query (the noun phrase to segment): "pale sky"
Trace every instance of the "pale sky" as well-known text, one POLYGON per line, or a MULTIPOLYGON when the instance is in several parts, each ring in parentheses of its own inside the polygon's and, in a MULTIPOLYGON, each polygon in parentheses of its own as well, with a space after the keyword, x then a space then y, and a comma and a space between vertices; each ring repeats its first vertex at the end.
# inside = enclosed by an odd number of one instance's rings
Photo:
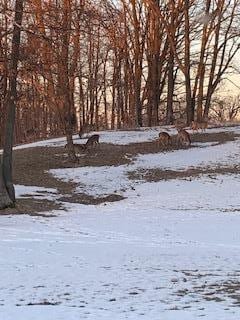
POLYGON ((238 75, 234 75, 228 76, 228 79, 230 80, 226 80, 225 79, 224 84, 219 91, 220 94, 224 96, 231 96, 240 95, 240 74, 238 75))

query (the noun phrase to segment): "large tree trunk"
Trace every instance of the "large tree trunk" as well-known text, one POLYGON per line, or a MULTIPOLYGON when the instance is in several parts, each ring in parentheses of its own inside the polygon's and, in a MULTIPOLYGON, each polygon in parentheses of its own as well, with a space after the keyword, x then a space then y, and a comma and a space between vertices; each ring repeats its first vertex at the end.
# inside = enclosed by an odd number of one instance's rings
POLYGON ((14 131, 15 115, 16 104, 17 96, 17 69, 19 60, 20 40, 21 30, 23 11, 23 0, 16 0, 15 7, 15 13, 13 34, 12 41, 12 50, 10 64, 9 92, 7 98, 7 114, 5 131, 4 140, 4 146, 1 166, 0 181, 0 207, 1 209, 15 204, 15 192, 13 183, 12 178, 12 152, 14 131))
POLYGON ((75 114, 73 111, 73 101, 71 98, 72 95, 70 85, 69 62, 69 45, 70 39, 71 17, 71 0, 64 0, 63 15, 63 20, 62 27, 63 29, 62 33, 61 46, 61 58, 58 65, 59 71, 58 78, 58 82, 60 93, 60 100, 62 120, 65 126, 65 132, 68 146, 67 150, 70 161, 76 162, 77 160, 73 144, 73 140, 72 137, 74 129, 73 129, 76 125, 76 121, 75 114))
POLYGON ((13 200, 12 202, 8 194, 3 177, 3 173, 1 169, 0 174, 0 209, 3 209, 14 205, 14 204, 13 200))

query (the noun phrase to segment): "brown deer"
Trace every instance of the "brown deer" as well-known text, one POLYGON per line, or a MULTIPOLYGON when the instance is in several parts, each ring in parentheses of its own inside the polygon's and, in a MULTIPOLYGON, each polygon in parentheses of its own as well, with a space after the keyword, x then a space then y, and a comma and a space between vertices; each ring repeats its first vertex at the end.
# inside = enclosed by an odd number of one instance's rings
POLYGON ((82 139, 84 133, 84 129, 82 126, 78 133, 80 139, 82 139))
POLYGON ((93 134, 95 135, 90 136, 87 141, 85 145, 84 146, 84 147, 86 150, 91 147, 98 145, 99 145, 99 135, 97 134, 93 134))
POLYGON ((96 126, 85 123, 80 129, 78 133, 80 139, 84 137, 82 136, 86 133, 90 133, 88 132, 93 131, 95 130, 95 127, 96 126))
POLYGON ((194 131, 195 130, 198 132, 199 129, 202 129, 202 132, 205 131, 208 126, 208 122, 207 121, 201 122, 192 121, 191 125, 191 129, 194 131))
POLYGON ((191 125, 191 129, 194 131, 197 131, 198 132, 199 127, 199 123, 195 122, 197 121, 192 121, 191 125))
POLYGON ((206 130, 208 126, 208 123, 209 122, 205 121, 200 123, 200 128, 203 130, 201 131, 205 131, 206 130))
POLYGON ((190 146, 191 142, 190 136, 188 132, 186 130, 182 129, 177 129, 178 131, 177 137, 177 141, 178 145, 180 145, 184 147, 186 147, 190 146))
MULTIPOLYGON (((85 150, 85 145, 79 144, 73 144, 74 152, 77 153, 81 152, 85 150)), ((65 148, 70 148, 70 144, 68 142, 65 146, 65 148)))
POLYGON ((160 132, 159 135, 158 144, 162 146, 163 147, 167 147, 171 145, 171 139, 170 135, 166 132, 160 132))

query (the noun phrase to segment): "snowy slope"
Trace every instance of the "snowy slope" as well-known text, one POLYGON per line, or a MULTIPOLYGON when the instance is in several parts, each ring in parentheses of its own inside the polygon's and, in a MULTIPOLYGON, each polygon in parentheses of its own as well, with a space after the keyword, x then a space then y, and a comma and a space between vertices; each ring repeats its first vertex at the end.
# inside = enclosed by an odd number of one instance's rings
MULTIPOLYGON (((83 319, 100 320, 117 319, 189 320, 202 318, 212 320, 236 320, 240 318, 239 300, 240 292, 239 278, 240 272, 240 230, 240 202, 238 194, 240 179, 238 175, 203 175, 195 179, 162 181, 154 183, 128 181, 127 172, 140 169, 153 168, 180 170, 198 166, 238 164, 240 150, 240 140, 212 147, 207 144, 197 148, 182 150, 164 154, 139 156, 132 165, 116 167, 61 169, 51 172, 63 180, 73 179, 84 184, 78 191, 101 195, 121 191, 127 199, 121 201, 93 206, 66 203, 66 212, 55 211, 56 216, 52 218, 23 216, 2 216, 0 222, 0 270, 1 274, 0 293, 0 320, 74 320, 83 319)), ((17 196, 23 196, 24 190, 23 186, 17 186, 17 196)), ((50 188, 48 197, 57 198, 56 190, 50 188)), ((106 140, 111 141, 111 135, 116 142, 116 135, 106 134, 106 140)), ((24 192, 34 194, 38 191, 33 187, 24 192)), ((131 132, 126 135, 125 142, 130 141, 131 132)), ((145 139, 149 139, 148 132, 145 139)))

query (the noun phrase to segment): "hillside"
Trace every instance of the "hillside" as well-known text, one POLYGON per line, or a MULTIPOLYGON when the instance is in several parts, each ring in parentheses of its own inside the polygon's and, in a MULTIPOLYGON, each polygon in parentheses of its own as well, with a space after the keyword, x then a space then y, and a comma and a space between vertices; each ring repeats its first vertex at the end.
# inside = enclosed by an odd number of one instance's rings
MULTIPOLYGON (((7 209, 1 219, 1 253, 0 319, 36 320, 85 319, 155 319, 181 319, 238 319, 240 315, 239 249, 240 245, 239 186, 240 127, 212 128, 203 133, 192 133, 192 147, 180 150, 175 144, 168 150, 160 149, 155 140, 162 127, 135 131, 100 132, 100 146, 87 153, 79 154, 79 161, 76 165, 69 162, 64 148, 65 138, 60 138, 16 147, 14 154, 14 173, 18 203, 17 209, 7 209)), ((174 137, 176 133, 175 128, 167 127, 168 132, 174 137)), ((83 143, 87 140, 74 138, 76 143, 83 143)))

